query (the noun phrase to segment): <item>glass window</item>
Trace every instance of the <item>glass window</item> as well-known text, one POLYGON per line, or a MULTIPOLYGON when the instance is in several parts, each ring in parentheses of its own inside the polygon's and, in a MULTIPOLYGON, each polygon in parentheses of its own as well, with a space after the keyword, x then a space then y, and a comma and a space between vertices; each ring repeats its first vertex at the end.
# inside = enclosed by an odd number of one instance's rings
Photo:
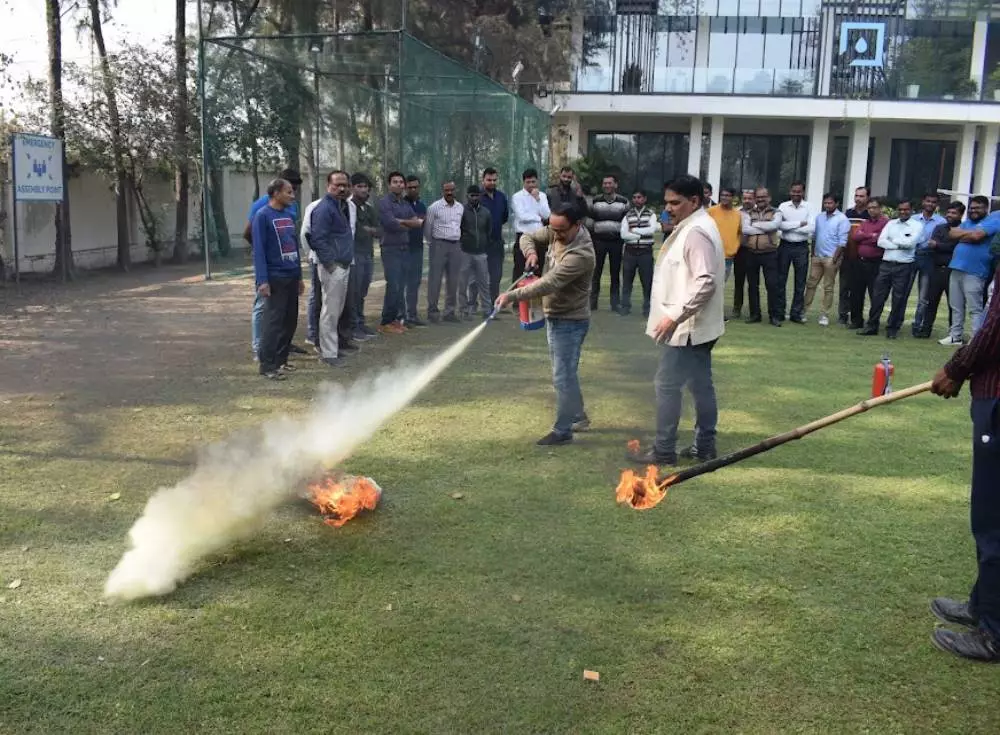
POLYGON ((952 185, 957 144, 952 141, 935 141, 894 139, 892 145, 892 149, 889 182, 889 197, 895 199, 907 196, 918 196, 925 191, 940 188, 951 189, 952 185))
POLYGON ((631 187, 637 187, 643 190, 649 198, 655 196, 665 180, 664 169, 664 161, 669 138, 673 137, 665 134, 653 133, 639 133, 637 174, 635 182, 627 187, 622 181, 622 193, 626 196, 631 196, 631 187))

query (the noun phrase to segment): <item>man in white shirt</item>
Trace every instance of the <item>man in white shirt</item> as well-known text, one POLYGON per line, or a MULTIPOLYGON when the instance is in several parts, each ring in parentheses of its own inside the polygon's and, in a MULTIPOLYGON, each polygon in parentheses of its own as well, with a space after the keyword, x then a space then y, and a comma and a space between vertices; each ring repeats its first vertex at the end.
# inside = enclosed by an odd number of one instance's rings
POLYGON ((653 254, 654 242, 654 233, 658 226, 657 217, 651 208, 646 206, 647 200, 644 191, 638 190, 632 194, 632 205, 623 218, 620 228, 620 236, 624 244, 623 261, 623 279, 619 314, 629 316, 631 309, 631 296, 635 276, 638 271, 643 293, 643 317, 649 317, 654 264, 653 254))
POLYGON ((898 218, 890 221, 881 232, 877 243, 884 253, 874 287, 870 312, 866 327, 857 333, 861 336, 878 335, 882 311, 892 291, 892 307, 887 323, 886 338, 896 339, 905 315, 906 305, 915 276, 915 251, 923 235, 924 223, 912 216, 912 202, 905 200, 899 203, 897 210, 898 218))
MULTIPOLYGON (((529 168, 522 173, 523 188, 511 197, 511 207, 513 214, 513 226, 515 233, 515 243, 519 243, 522 235, 529 235, 544 227, 551 213, 547 195, 539 189, 538 171, 529 168)), ((515 281, 525 273, 525 257, 518 246, 514 248, 514 265, 512 277, 515 281)), ((537 269, 540 275, 544 268, 546 252, 545 246, 539 246, 537 269)))
POLYGON ((456 312, 458 300, 458 289, 462 265, 461 236, 461 224, 464 208, 456 198, 456 184, 451 180, 442 185, 442 198, 430 204, 424 225, 425 235, 430 242, 430 270, 428 280, 428 320, 433 323, 440 323, 439 299, 443 277, 446 290, 444 321, 457 323, 461 321, 456 312))
POLYGON ((779 280, 777 292, 780 317, 783 321, 787 315, 789 320, 795 323, 805 324, 805 292, 809 270, 809 241, 813 233, 814 218, 809 204, 804 199, 804 183, 794 182, 789 189, 790 200, 782 203, 778 209, 781 216, 781 222, 779 226, 780 242, 778 253, 779 280), (790 312, 786 308, 786 296, 789 271, 794 268, 793 295, 790 312))
POLYGON ((641 464, 673 465, 677 463, 677 433, 682 407, 682 392, 686 385, 693 395, 696 416, 694 446, 684 451, 682 455, 705 461, 716 457, 716 429, 718 410, 712 375, 711 350, 724 332, 724 305, 725 259, 721 235, 715 221, 703 207, 703 185, 699 179, 685 174, 666 186, 665 201, 675 227, 656 266, 650 314, 646 332, 661 348, 659 367, 655 380, 657 411, 655 445, 649 450, 628 455, 631 461, 641 464))

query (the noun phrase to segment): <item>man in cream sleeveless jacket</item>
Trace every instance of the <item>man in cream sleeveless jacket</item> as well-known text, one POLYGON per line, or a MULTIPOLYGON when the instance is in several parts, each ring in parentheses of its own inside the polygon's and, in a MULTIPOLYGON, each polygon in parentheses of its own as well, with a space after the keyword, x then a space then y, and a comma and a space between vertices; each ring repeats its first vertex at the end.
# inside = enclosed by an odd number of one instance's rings
POLYGON ((642 464, 673 465, 677 463, 677 433, 682 404, 682 390, 686 384, 693 394, 696 417, 694 446, 682 452, 682 456, 704 461, 716 457, 716 428, 718 412, 711 368, 711 351, 724 332, 724 297, 725 263, 722 239, 715 222, 702 207, 703 189, 701 180, 691 176, 682 176, 666 185, 665 202, 675 228, 665 243, 655 269, 650 313, 646 333, 661 346, 660 364, 655 379, 657 406, 657 432, 653 449, 630 456, 633 461, 642 464))

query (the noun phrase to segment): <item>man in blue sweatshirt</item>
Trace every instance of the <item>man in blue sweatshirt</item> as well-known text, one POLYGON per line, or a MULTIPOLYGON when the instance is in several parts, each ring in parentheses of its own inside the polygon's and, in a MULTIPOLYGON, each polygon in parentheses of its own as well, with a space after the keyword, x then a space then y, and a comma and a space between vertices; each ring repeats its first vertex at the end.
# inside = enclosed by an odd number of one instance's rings
MULTIPOLYGON (((258 359, 261 331, 261 319, 264 309, 264 299, 257 293, 252 310, 252 351, 254 359, 258 359)), ((257 212, 270 202, 270 197, 265 193, 259 197, 251 204, 243 236, 245 241, 252 246, 252 222, 257 212)), ((277 177, 289 181, 297 195, 302 183, 302 178, 297 170, 289 168, 284 170, 277 177)), ((298 220, 299 216, 298 202, 293 202, 288 209, 288 213, 294 220, 298 220)), ((306 350, 292 343, 291 352, 297 354, 306 354, 306 350)))
POLYGON ((310 226, 310 245, 317 259, 322 290, 322 306, 319 323, 319 342, 321 361, 331 367, 342 367, 343 361, 340 352, 341 343, 338 327, 348 296, 351 268, 354 257, 354 240, 350 226, 350 214, 348 201, 349 185, 348 175, 340 170, 330 173, 327 179, 327 193, 312 210, 310 226))
POLYGON ((254 216, 251 225, 255 279, 258 294, 264 299, 264 309, 261 319, 261 337, 259 355, 259 373, 270 380, 284 380, 283 372, 293 370, 287 362, 298 319, 299 297, 304 291, 299 253, 299 246, 295 221, 289 210, 295 199, 293 184, 283 179, 276 179, 269 184, 267 191, 269 198, 268 203, 259 209, 254 216))

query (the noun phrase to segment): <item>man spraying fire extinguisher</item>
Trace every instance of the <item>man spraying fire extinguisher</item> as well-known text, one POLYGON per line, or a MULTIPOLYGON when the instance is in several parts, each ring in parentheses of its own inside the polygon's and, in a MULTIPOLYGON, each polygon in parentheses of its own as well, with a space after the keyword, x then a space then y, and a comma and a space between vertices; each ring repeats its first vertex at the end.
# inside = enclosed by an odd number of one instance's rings
POLYGON ((582 214, 575 206, 563 204, 557 207, 551 215, 548 226, 521 237, 519 246, 525 257, 526 269, 537 269, 539 248, 547 252, 543 277, 527 285, 499 296, 496 302, 497 309, 502 309, 511 303, 542 297, 557 400, 557 416, 552 431, 536 443, 540 446, 555 446, 571 443, 574 432, 586 430, 589 426, 579 382, 578 369, 583 343, 589 329, 591 281, 595 266, 595 252, 590 234, 580 223, 582 214))

